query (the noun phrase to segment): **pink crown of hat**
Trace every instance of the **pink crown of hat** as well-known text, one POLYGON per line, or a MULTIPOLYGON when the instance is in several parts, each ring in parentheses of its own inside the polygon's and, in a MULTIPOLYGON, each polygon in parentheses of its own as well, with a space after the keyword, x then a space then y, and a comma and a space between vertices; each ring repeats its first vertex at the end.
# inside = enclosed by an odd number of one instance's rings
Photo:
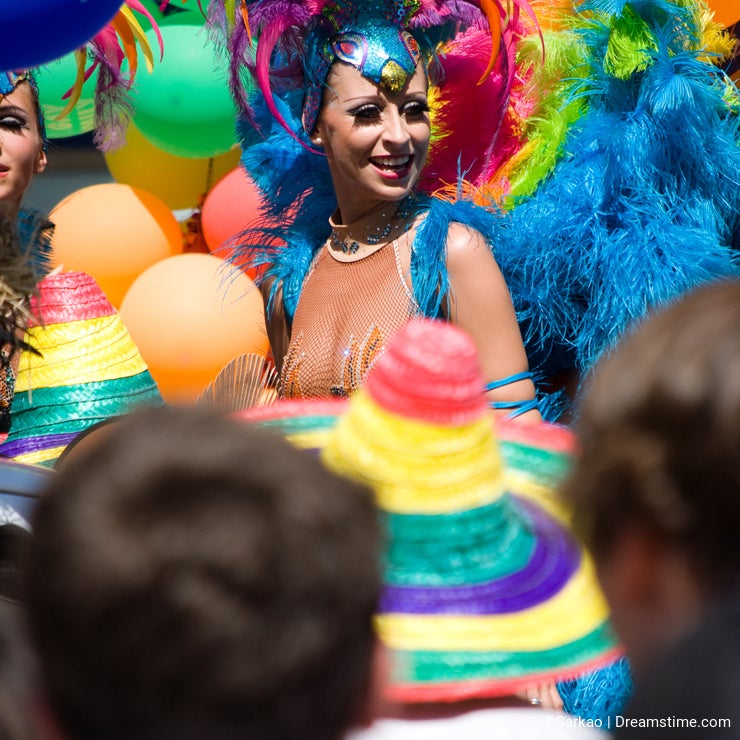
POLYGON ((366 392, 382 408, 397 415, 422 422, 454 426, 462 425, 480 418, 487 412, 483 393, 484 381, 478 362, 477 350, 469 336, 448 323, 417 320, 408 323, 400 341, 394 342, 366 379, 366 392))

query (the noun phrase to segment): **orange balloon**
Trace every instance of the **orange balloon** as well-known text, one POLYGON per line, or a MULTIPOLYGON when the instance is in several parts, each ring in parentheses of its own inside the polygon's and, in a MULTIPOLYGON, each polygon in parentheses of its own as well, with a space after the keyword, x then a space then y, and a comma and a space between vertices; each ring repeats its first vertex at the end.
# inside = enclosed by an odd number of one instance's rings
POLYGON ((709 7, 714 13, 714 20, 721 24, 727 28, 731 26, 735 23, 740 20, 740 7, 737 0, 708 0, 709 7))
POLYGON ((268 349, 261 297, 253 282, 245 273, 231 269, 220 259, 209 254, 189 253, 171 257, 151 266, 135 280, 125 297, 120 310, 121 316, 166 401, 173 403, 192 403, 229 361, 244 353, 266 354, 268 349))
POLYGON ((55 224, 52 259, 53 265, 62 265, 64 270, 86 272, 95 278, 114 306, 119 308, 126 292, 137 276, 152 264, 182 251, 182 234, 177 221, 168 206, 155 196, 141 189, 118 183, 105 183, 86 187, 72 193, 55 206, 49 217, 55 224))
POLYGON ((259 215, 260 195, 256 186, 242 167, 237 167, 220 179, 206 197, 202 209, 202 225, 204 237, 211 252, 225 258, 229 257, 232 250, 224 248, 232 238, 236 237, 248 226, 254 224, 259 215))
POLYGON ((213 158, 189 158, 176 156, 162 150, 149 142, 133 124, 129 124, 126 144, 119 149, 104 155, 110 173, 116 182, 123 183, 144 189, 161 199, 173 210, 181 210, 198 206, 202 197, 211 185, 238 165, 241 151, 237 148, 213 158))

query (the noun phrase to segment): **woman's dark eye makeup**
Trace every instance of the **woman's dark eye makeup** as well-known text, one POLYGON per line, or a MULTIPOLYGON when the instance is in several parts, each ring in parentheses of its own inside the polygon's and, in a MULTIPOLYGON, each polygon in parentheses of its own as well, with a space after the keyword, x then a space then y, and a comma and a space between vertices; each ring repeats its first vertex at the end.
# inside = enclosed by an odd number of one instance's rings
MULTIPOLYGON (((373 103, 364 103, 348 110, 349 114, 360 124, 373 122, 379 119, 382 113, 383 106, 373 103)), ((427 101, 415 100, 410 100, 401 106, 401 114, 413 118, 423 116, 430 110, 427 101)))
POLYGON ((0 108, 0 127, 11 130, 20 130, 28 127, 28 118, 16 109, 7 107, 9 108, 0 108))
POLYGON ((373 120, 379 118, 381 111, 380 106, 375 104, 368 103, 362 104, 349 110, 350 115, 361 122, 373 120))
POLYGON ((404 106, 403 111, 405 115, 415 117, 424 115, 429 112, 429 106, 427 101, 414 100, 409 102, 404 106))

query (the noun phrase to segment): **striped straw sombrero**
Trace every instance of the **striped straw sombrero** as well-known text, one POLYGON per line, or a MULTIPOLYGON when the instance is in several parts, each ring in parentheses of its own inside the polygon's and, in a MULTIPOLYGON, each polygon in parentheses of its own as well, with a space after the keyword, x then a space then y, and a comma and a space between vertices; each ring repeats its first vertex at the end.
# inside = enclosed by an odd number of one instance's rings
POLYGON ((282 402, 244 415, 283 433, 303 447, 319 447, 327 466, 373 486, 386 521, 388 536, 384 593, 377 621, 378 634, 394 655, 391 697, 402 702, 444 701, 506 695, 537 683, 574 677, 614 658, 619 652, 608 622, 608 609, 595 580, 591 561, 569 530, 566 513, 554 492, 568 467, 575 440, 568 428, 544 423, 536 426, 496 420, 495 427, 481 390, 484 386, 473 341, 454 325, 416 318, 391 343, 367 375, 364 386, 344 403, 324 402, 282 402))
POLYGON ((24 352, 20 358, 11 410, 11 428, 9 436, 0 446, 0 454, 21 462, 52 467, 68 444, 81 432, 100 421, 128 412, 141 405, 161 405, 163 401, 151 374, 119 315, 94 279, 82 272, 64 272, 48 275, 39 283, 39 294, 31 304, 35 320, 27 330, 25 340, 41 354, 24 352))

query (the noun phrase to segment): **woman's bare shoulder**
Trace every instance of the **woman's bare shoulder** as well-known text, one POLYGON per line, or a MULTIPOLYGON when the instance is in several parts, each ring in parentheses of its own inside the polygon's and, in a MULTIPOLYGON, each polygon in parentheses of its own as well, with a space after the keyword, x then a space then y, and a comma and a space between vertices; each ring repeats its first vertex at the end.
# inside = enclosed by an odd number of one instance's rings
POLYGON ((486 266, 490 269, 497 265, 489 244, 482 233, 471 227, 457 222, 452 222, 449 227, 447 241, 447 256, 448 268, 453 269, 457 267, 463 268, 477 265, 486 266))

